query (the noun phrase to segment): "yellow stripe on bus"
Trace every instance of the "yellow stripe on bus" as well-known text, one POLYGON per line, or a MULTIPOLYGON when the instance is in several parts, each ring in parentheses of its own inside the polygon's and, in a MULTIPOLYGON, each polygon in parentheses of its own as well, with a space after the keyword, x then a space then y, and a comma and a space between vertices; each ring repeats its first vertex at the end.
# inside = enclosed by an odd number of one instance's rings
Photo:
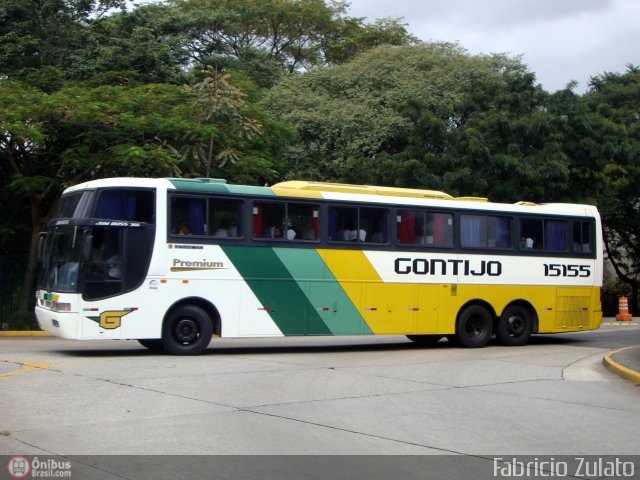
POLYGON ((498 316, 510 302, 523 300, 531 304, 537 313, 540 332, 561 332, 597 328, 601 319, 599 308, 599 289, 592 287, 574 287, 503 285, 435 284, 385 283, 373 267, 364 253, 356 250, 318 250, 318 253, 371 330, 374 334, 423 334, 430 333, 453 334, 455 330, 455 321, 460 310, 468 301, 481 301, 490 305, 498 316))

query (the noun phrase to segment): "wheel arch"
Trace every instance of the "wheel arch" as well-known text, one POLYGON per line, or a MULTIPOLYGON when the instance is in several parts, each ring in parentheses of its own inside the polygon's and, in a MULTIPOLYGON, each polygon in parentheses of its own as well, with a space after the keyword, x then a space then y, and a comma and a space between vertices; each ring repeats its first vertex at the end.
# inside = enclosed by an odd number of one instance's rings
POLYGON ((513 306, 519 306, 524 308, 530 313, 533 323, 532 333, 538 333, 539 325, 539 320, 538 316, 537 311, 533 305, 529 301, 522 299, 516 299, 505 305, 500 315, 501 317, 507 309, 513 306))
POLYGON ((461 315, 463 311, 469 307, 478 305, 484 308, 489 312, 493 319, 494 323, 498 317, 496 312, 494 308, 488 301, 478 298, 472 299, 463 304, 459 309, 456 316, 456 324, 461 315))
POLYGON ((213 330, 213 334, 217 336, 221 336, 221 317, 219 311, 212 302, 201 297, 194 296, 192 297, 185 297, 175 302, 166 312, 163 319, 163 324, 175 310, 183 306, 190 305, 199 307, 206 312, 212 322, 213 330))

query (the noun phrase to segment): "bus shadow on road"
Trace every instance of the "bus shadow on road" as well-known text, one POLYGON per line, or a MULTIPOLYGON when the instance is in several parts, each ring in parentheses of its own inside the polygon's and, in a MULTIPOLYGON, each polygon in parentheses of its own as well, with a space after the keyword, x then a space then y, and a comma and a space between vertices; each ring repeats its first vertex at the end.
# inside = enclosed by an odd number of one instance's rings
MULTIPOLYGON (((441 339, 438 343, 430 345, 415 343, 407 339, 388 337, 387 341, 374 337, 370 343, 360 337, 354 337, 352 342, 342 336, 340 339, 316 338, 310 339, 290 338, 261 340, 253 339, 237 339, 213 340, 202 356, 247 355, 280 354, 285 353, 306 354, 315 353, 384 352, 414 350, 444 350, 462 348, 445 338, 441 339)), ((67 350, 59 349, 56 353, 74 357, 142 357, 167 356, 166 352, 149 350, 133 341, 126 341, 126 348, 104 348, 101 344, 100 348, 76 348, 67 350)), ((575 346, 594 346, 592 340, 574 335, 563 334, 561 335, 534 335, 529 342, 528 346, 560 345, 575 346)), ((505 348, 514 349, 527 347, 507 347, 500 345, 494 337, 484 348, 505 348)))

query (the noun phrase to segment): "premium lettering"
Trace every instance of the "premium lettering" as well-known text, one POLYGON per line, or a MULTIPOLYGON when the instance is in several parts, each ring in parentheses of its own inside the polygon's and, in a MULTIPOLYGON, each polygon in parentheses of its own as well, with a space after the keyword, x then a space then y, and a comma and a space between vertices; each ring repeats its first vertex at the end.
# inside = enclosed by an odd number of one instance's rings
POLYGON ((185 261, 178 259, 173 259, 172 270, 181 269, 219 269, 224 268, 223 262, 209 261, 205 259, 201 261, 185 261))

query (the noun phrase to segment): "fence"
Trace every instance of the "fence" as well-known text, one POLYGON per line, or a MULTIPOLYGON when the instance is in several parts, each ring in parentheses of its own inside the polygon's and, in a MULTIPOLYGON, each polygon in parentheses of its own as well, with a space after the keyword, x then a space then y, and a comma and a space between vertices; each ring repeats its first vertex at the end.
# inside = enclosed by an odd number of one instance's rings
MULTIPOLYGON (((26 270, 27 260, 27 255, 0 255, 0 330, 22 330, 37 329, 37 325, 33 311, 33 305, 30 305, 29 312, 21 312, 19 309, 19 298, 23 283, 26 270)), ((34 299, 34 292, 31 292, 30 299, 34 299)))

